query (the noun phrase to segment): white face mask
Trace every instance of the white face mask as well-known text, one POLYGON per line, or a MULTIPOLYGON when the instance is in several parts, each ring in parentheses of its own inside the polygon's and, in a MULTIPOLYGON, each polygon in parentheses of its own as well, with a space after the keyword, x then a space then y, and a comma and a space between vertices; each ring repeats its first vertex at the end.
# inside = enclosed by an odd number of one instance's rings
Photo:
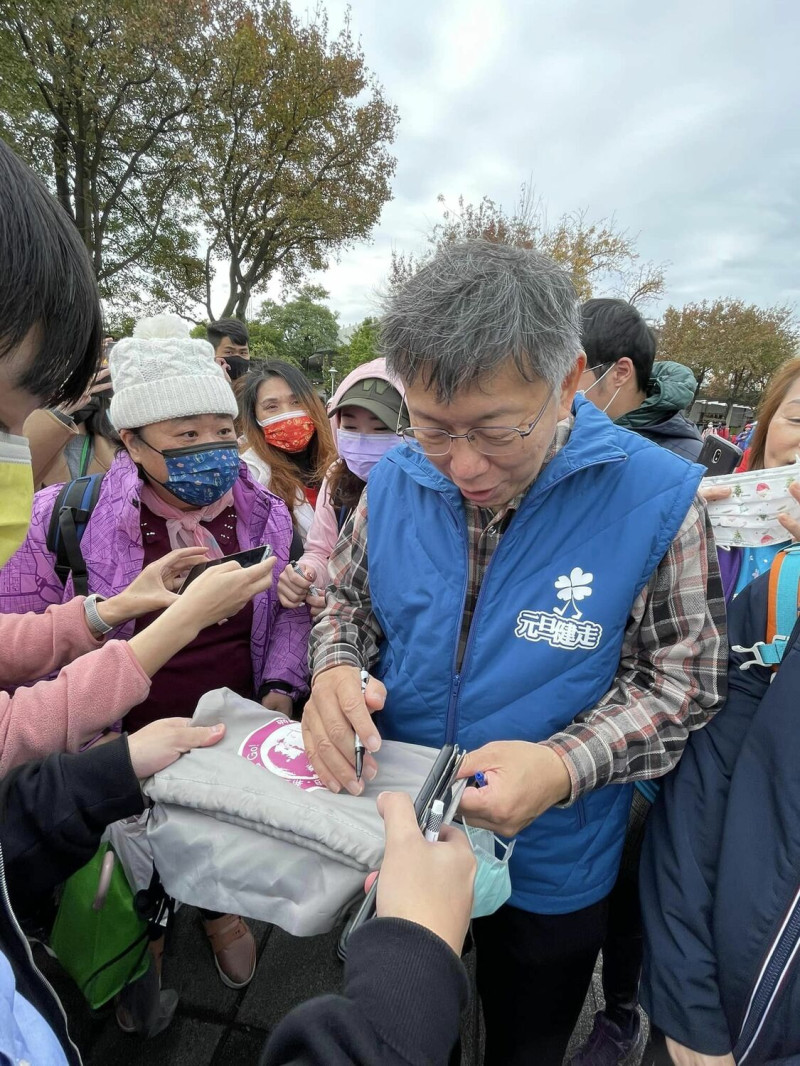
POLYGON ((787 490, 791 482, 800 482, 800 467, 797 463, 787 466, 704 478, 701 484, 703 488, 708 487, 723 486, 731 489, 731 495, 721 500, 707 502, 707 508, 717 547, 763 547, 788 541, 791 535, 777 520, 779 513, 800 520, 800 507, 787 490))
MULTIPOLYGON (((589 392, 599 384, 613 368, 615 364, 613 362, 586 390, 578 390, 578 393, 583 395, 584 397, 588 396, 589 392)), ((598 408, 604 413, 606 413, 615 400, 620 390, 621 386, 616 390, 611 399, 603 408, 598 408)))

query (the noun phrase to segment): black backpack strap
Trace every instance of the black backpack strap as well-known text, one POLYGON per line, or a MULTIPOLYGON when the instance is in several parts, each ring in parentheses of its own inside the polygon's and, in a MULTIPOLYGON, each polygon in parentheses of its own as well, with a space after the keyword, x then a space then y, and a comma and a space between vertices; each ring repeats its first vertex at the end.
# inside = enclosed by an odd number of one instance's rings
POLYGON ((64 587, 71 572, 75 595, 88 595, 88 576, 85 562, 80 546, 80 542, 99 495, 103 474, 96 474, 78 478, 64 485, 55 500, 47 536, 47 549, 56 556, 54 571, 64 587))

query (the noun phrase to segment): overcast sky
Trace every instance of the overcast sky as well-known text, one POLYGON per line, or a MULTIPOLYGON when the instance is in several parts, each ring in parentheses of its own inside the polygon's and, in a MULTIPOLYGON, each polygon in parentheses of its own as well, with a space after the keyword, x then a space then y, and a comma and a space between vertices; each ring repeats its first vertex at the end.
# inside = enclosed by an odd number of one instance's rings
MULTIPOLYGON (((614 213, 619 227, 637 234, 642 258, 668 262, 666 302, 648 309, 654 315, 665 305, 730 295, 764 304, 800 301, 800 92, 797 85, 800 6, 795 0, 670 0, 666 4, 625 0, 351 0, 353 32, 361 37, 367 63, 400 113, 393 201, 386 205, 372 241, 347 252, 320 277, 345 325, 376 311, 375 285, 386 275, 391 248, 409 252, 422 247, 427 229, 440 216, 435 197, 478 199, 484 194, 511 208, 522 182, 531 177, 552 218, 584 207, 593 219, 614 213)), ((341 26, 346 0, 326 0, 332 31, 341 26)), ((292 0, 297 11, 307 10, 307 0, 292 0)))

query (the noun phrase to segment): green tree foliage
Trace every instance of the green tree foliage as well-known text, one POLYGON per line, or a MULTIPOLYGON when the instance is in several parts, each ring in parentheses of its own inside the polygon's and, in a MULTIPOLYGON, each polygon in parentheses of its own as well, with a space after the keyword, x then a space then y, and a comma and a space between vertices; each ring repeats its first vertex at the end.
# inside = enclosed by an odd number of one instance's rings
POLYGON ((398 115, 367 68, 360 46, 352 37, 348 21, 337 37, 330 38, 325 13, 319 8, 310 24, 299 21, 285 0, 263 0, 258 5, 232 0, 220 11, 216 26, 213 74, 206 84, 204 106, 195 125, 195 142, 199 163, 193 187, 211 237, 208 258, 208 278, 216 261, 228 263, 228 298, 223 308, 213 311, 208 298, 207 311, 211 317, 245 316, 252 291, 277 274, 287 286, 294 287, 308 270, 325 268, 329 255, 368 235, 390 195, 389 181, 396 163, 388 148, 393 139, 398 115))
POLYGON ((442 194, 437 199, 443 208, 442 219, 433 226, 427 238, 429 250, 419 256, 409 253, 393 253, 390 277, 391 284, 400 283, 445 244, 471 239, 482 239, 529 248, 535 248, 549 255, 570 272, 580 299, 584 300, 601 293, 626 299, 635 304, 643 304, 664 294, 664 268, 650 263, 641 263, 634 236, 618 229, 613 217, 591 222, 583 211, 563 215, 553 224, 549 224, 542 200, 534 195, 529 186, 522 184, 517 204, 510 213, 486 195, 478 204, 467 203, 461 195, 455 208, 448 207, 442 194))
POLYGON ((345 375, 360 366, 378 357, 378 320, 373 317, 367 317, 353 330, 347 343, 342 349, 341 368, 345 375))
POLYGON ((252 354, 258 358, 276 358, 286 360, 307 371, 311 370, 310 376, 316 381, 323 381, 322 371, 338 359, 339 337, 338 315, 324 303, 329 294, 320 286, 308 285, 301 288, 294 299, 282 304, 269 300, 263 301, 255 317, 248 325, 252 354), (309 360, 315 353, 322 351, 336 353, 319 360, 319 366, 309 366, 309 360))
POLYGON ((194 160, 187 119, 198 100, 198 87, 208 74, 208 45, 204 36, 206 4, 199 0, 58 0, 8 0, 0 10, 0 132, 49 183, 76 225, 92 257, 102 294, 137 302, 143 289, 161 301, 196 297, 202 293, 202 263, 196 256, 187 178, 194 160))
POLYGON ((727 298, 686 305, 682 308, 668 307, 658 327, 659 340, 658 357, 682 363, 692 370, 698 382, 698 395, 728 403, 728 414, 735 403, 754 407, 772 374, 787 359, 795 353, 800 335, 790 309, 778 306, 763 308, 737 300, 727 298))
POLYGON ((349 23, 333 38, 322 7, 304 21, 295 16, 287 0, 24 0, 9 0, 0 7, 0 132, 48 183, 71 215, 91 255, 103 295, 124 308, 168 304, 184 314, 204 303, 209 317, 244 316, 252 293, 275 275, 294 288, 308 270, 325 267, 328 256, 368 235, 388 197, 395 161, 389 150, 398 120, 351 35, 349 23), (211 310, 212 279, 219 266, 228 277, 228 294, 222 307, 211 310))

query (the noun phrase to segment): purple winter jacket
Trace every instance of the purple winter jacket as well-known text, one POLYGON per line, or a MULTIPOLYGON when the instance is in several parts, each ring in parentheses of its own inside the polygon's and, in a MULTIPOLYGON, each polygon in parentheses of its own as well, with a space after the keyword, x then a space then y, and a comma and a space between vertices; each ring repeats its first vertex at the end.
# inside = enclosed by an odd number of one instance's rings
MULTIPOLYGON (((277 555, 272 588, 254 598, 251 646, 255 691, 267 680, 284 682, 291 686, 293 698, 308 692, 307 647, 311 619, 306 606, 288 610, 280 606, 277 594, 277 580, 288 561, 292 535, 292 521, 284 502, 253 482, 244 463, 240 463, 240 476, 232 490, 237 518, 237 537, 241 550, 270 543, 277 555)), ((135 465, 126 451, 119 451, 103 480, 99 497, 80 544, 87 565, 89 591, 106 598, 120 593, 142 570, 144 554, 139 512, 142 483, 135 465)), ((52 510, 61 485, 50 486, 35 494, 30 529, 22 546, 0 571, 0 613, 44 612, 49 605, 69 601, 74 595, 71 576, 64 588, 54 571, 55 557, 45 546, 52 510)), ((112 638, 127 639, 133 635, 134 621, 129 621, 110 634, 112 638)))

